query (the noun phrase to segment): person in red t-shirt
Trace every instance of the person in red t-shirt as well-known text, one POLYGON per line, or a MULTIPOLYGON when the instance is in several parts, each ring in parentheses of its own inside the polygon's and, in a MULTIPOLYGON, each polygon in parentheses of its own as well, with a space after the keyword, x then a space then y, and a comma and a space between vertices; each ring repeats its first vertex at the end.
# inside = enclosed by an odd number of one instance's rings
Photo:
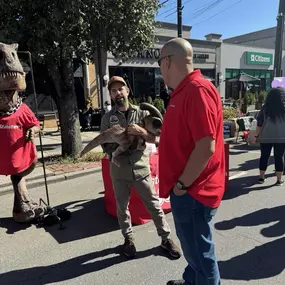
POLYGON ((193 70, 193 52, 191 44, 182 38, 176 38, 165 44, 161 51, 161 55, 158 62, 166 85, 173 89, 163 122, 159 148, 159 163, 160 197, 165 198, 170 196, 172 209, 177 235, 180 240, 184 255, 188 263, 183 276, 183 280, 169 281, 169 285, 191 284, 200 285, 220 285, 220 276, 213 243, 211 222, 223 197, 225 182, 224 144, 223 133, 223 120, 221 99, 214 85, 202 76, 200 70, 193 70))

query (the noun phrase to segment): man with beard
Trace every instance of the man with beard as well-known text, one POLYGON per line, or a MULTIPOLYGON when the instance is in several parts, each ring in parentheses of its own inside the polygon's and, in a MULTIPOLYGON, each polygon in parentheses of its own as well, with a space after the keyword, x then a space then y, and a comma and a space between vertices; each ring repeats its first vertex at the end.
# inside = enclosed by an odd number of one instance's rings
MULTIPOLYGON (((153 186, 151 181, 149 165, 149 157, 142 150, 130 149, 117 157, 120 167, 110 162, 110 174, 112 181, 116 201, 118 220, 125 242, 123 246, 123 252, 126 257, 133 258, 136 254, 136 250, 134 242, 130 213, 128 208, 132 185, 133 185, 151 216, 157 229, 157 233, 162 238, 161 247, 164 249, 174 258, 179 258, 181 254, 179 249, 170 238, 170 229, 165 217, 164 213, 159 203, 159 199, 153 186)), ((141 111, 138 106, 131 105, 128 100, 129 90, 125 81, 122 77, 113 76, 108 83, 108 89, 112 100, 115 104, 111 111, 104 115, 101 122, 101 132, 113 126, 118 124, 127 129, 129 134, 143 137, 146 142, 155 143, 158 139, 139 126, 144 117, 148 115, 148 111, 141 111)), ((108 155, 111 160, 111 155, 118 145, 109 143, 102 146, 104 150, 108 155)))

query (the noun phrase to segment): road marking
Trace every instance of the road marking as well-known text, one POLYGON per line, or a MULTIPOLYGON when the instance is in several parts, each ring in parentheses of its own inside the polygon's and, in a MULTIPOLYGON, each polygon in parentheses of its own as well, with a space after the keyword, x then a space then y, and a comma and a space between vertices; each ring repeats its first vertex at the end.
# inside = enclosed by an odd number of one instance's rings
POLYGON ((235 179, 240 177, 248 173, 247 171, 243 171, 241 172, 236 174, 229 177, 229 180, 235 179))

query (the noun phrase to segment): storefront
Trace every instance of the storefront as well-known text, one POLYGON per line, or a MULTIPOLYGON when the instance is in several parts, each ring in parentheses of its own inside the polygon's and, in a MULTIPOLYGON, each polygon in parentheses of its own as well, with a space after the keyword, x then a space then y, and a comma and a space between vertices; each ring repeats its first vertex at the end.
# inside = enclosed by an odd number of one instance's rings
MULTIPOLYGON (((105 59, 103 59, 103 67, 105 78, 109 78, 115 75, 121 76, 125 78, 131 91, 131 95, 135 97, 139 102, 142 98, 150 96, 154 98, 159 96, 163 97, 165 92, 163 79, 157 62, 160 57, 160 52, 163 45, 168 41, 176 36, 177 28, 175 24, 166 23, 162 23, 164 26, 156 30, 156 43, 154 47, 137 53, 135 57, 123 62, 119 59, 113 57, 112 53, 107 53, 105 59)), ((193 61, 196 69, 201 69, 201 73, 216 84, 217 50, 221 45, 221 41, 203 40, 190 39, 190 33, 191 27, 187 26, 184 26, 184 38, 190 41, 193 47, 194 55, 193 61)), ((104 92, 104 101, 109 99, 109 94, 105 85, 104 92)))
MULTIPOLYGON (((161 95, 164 90, 164 84, 160 70, 156 61, 160 58, 160 48, 153 48, 137 54, 139 56, 123 64, 116 64, 117 62, 113 58, 108 58, 108 67, 109 77, 116 75, 124 77, 128 84, 131 90, 131 94, 140 100, 141 98, 150 96, 153 98, 161 95)), ((202 51, 194 50, 194 59, 193 59, 196 68, 201 68, 203 75, 215 82, 215 51, 210 50, 202 51)))
POLYGON ((273 61, 274 50, 268 49, 264 49, 253 47, 223 43, 221 47, 221 62, 219 71, 222 76, 223 80, 220 85, 219 89, 221 96, 226 99, 233 98, 237 98, 238 94, 238 88, 237 83, 224 82, 224 80, 236 77, 239 74, 243 72, 260 79, 261 80, 257 82, 248 86, 248 88, 252 88, 258 91, 267 91, 271 88, 271 84, 273 77, 273 67, 274 59, 273 61))

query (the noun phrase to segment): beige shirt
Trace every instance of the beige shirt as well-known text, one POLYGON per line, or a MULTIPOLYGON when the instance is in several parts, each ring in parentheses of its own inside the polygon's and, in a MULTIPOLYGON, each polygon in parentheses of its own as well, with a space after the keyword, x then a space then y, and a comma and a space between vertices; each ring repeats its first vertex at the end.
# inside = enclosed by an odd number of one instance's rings
MULTIPOLYGON (((135 181, 150 175, 149 162, 149 156, 143 151, 137 149, 131 150, 130 149, 125 152, 120 154, 117 158, 122 167, 118 167, 112 164, 112 170, 113 176, 117 176, 114 178, 123 178, 126 168, 131 168, 133 172, 135 181)), ((125 113, 120 111, 115 107, 112 108, 112 110, 104 115, 101 121, 101 133, 114 125, 120 124, 122 127, 127 128, 131 124, 141 124, 143 119, 144 118, 149 115, 149 112, 145 110, 140 110, 138 106, 130 105, 126 119, 125 113)), ((115 144, 105 144, 108 148, 108 154, 115 150, 118 144, 114 143, 115 144)))

